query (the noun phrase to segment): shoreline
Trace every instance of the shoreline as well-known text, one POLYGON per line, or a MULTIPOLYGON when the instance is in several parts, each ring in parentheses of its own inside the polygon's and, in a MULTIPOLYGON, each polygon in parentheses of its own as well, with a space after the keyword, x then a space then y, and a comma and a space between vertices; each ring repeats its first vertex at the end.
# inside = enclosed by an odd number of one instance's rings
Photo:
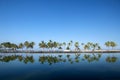
POLYGON ((10 50, 12 51, 9 50, 7 51, 0 51, 0 53, 120 53, 120 50, 93 50, 95 51, 90 50, 86 50, 76 51, 73 50, 69 51, 71 50, 58 51, 38 51, 30 50, 26 51, 26 50, 21 51, 17 50, 16 51, 10 50))

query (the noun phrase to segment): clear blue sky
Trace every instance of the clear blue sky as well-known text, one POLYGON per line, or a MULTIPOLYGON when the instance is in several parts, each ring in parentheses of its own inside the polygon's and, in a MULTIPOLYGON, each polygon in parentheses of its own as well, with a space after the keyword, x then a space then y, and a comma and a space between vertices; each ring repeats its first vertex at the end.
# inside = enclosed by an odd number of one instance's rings
POLYGON ((0 0, 0 42, 3 42, 8 41, 17 43, 26 41, 26 40, 30 41, 34 41, 37 43, 43 40, 47 41, 51 39, 52 40, 63 42, 64 41, 68 42, 70 40, 82 42, 84 42, 84 43, 89 41, 94 42, 98 42, 102 44, 106 41, 111 40, 117 42, 119 45, 120 43, 120 0, 0 0))

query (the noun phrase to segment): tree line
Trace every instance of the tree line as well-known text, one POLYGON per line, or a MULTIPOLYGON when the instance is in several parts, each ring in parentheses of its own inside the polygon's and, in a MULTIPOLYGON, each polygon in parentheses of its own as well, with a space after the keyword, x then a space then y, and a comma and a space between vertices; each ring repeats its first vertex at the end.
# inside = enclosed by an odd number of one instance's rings
MULTIPOLYGON (((88 42, 86 43, 73 42, 72 40, 67 43, 66 42, 62 42, 62 43, 50 40, 48 42, 42 41, 38 44, 39 48, 44 51, 45 50, 53 51, 54 50, 71 50, 73 47, 75 51, 80 51, 82 47, 84 50, 94 50, 92 51, 97 50, 101 50, 101 45, 100 47, 99 43, 88 42)), ((14 50, 21 49, 22 50, 26 48, 26 50, 31 49, 33 49, 35 45, 35 42, 33 42, 25 41, 25 42, 17 44, 9 42, 4 42, 0 43, 0 49, 9 49, 14 50)), ((112 47, 112 49, 117 46, 117 43, 113 41, 108 41, 104 43, 105 46, 109 48, 112 47)))

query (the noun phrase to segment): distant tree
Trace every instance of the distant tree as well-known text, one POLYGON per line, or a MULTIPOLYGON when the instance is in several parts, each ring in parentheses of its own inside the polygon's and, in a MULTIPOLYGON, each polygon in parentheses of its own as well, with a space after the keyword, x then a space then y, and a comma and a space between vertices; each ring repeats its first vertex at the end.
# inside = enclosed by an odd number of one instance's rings
POLYGON ((0 44, 3 46, 5 47, 3 48, 11 48, 11 43, 9 42, 4 42, 0 44))
POLYGON ((32 48, 32 50, 35 44, 35 42, 31 42, 30 44, 29 42, 29 48, 32 48))
POLYGON ((27 50, 29 48, 29 44, 31 44, 27 41, 25 41, 24 44, 27 50))
POLYGON ((12 43, 11 46, 12 49, 14 50, 18 49, 18 46, 16 44, 12 43))
POLYGON ((54 41, 53 43, 53 47, 56 49, 58 47, 58 43, 54 41))
POLYGON ((92 43, 93 52, 95 49, 98 49, 98 46, 100 48, 98 43, 92 43))
POLYGON ((24 48, 24 44, 22 43, 21 42, 18 46, 18 48, 23 49, 24 48))
POLYGON ((110 41, 106 41, 108 42, 105 42, 105 46, 109 48, 110 46, 110 41))
POLYGON ((42 40, 39 44, 39 46, 41 49, 42 47, 44 51, 45 48, 49 48, 47 47, 48 45, 43 41, 42 40))
POLYGON ((101 48, 102 47, 98 46, 98 50, 101 50, 101 48))
POLYGON ((58 49, 61 50, 62 50, 62 49, 61 45, 58 49))
POLYGON ((84 45, 84 50, 89 50, 90 49, 89 45, 85 44, 87 45, 84 45))
POLYGON ((47 44, 47 45, 49 49, 50 47, 51 51, 54 46, 53 42, 54 41, 50 40, 49 41, 47 44))
POLYGON ((105 43, 106 47, 109 47, 107 48, 112 47, 112 49, 118 45, 113 41, 108 41, 106 42, 105 43))
POLYGON ((69 46, 67 46, 66 50, 70 50, 69 46))
POLYGON ((112 40, 110 45, 112 48, 112 49, 118 45, 114 42, 112 40))
POLYGON ((74 47, 75 45, 75 50, 79 50, 79 42, 75 42, 74 47))

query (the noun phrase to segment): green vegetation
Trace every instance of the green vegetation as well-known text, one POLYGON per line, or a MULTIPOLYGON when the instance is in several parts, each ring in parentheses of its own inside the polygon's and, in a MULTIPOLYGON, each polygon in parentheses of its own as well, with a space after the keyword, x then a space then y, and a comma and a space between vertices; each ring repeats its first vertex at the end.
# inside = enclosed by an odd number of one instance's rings
POLYGON ((101 48, 98 43, 94 43, 88 42, 88 43, 84 45, 84 49, 86 50, 90 50, 90 49, 94 51, 95 50, 100 50, 101 48))
POLYGON ((106 43, 105 41, 105 46, 109 48, 110 47, 112 47, 112 49, 118 45, 114 42, 112 41, 107 41, 106 43))
MULTIPOLYGON (((38 44, 38 45, 40 49, 40 51, 44 51, 42 52, 47 51, 49 52, 50 50, 51 52, 58 51, 62 51, 66 50, 70 51, 72 50, 78 52, 80 52, 83 48, 85 51, 88 50, 94 52, 96 50, 101 50, 101 48, 99 44, 98 43, 94 43, 90 42, 86 43, 73 42, 72 40, 67 43, 65 42, 60 42, 62 43, 50 40, 48 42, 42 41, 38 44)), ((0 52, 4 51, 2 52, 17 51, 24 51, 28 52, 33 51, 32 49, 34 48, 35 44, 35 42, 33 42, 25 41, 25 42, 17 44, 9 42, 2 42, 0 45, 0 52)), ((105 46, 109 48, 111 47, 112 49, 117 46, 117 43, 112 41, 107 41, 106 43, 105 41, 105 46)))

